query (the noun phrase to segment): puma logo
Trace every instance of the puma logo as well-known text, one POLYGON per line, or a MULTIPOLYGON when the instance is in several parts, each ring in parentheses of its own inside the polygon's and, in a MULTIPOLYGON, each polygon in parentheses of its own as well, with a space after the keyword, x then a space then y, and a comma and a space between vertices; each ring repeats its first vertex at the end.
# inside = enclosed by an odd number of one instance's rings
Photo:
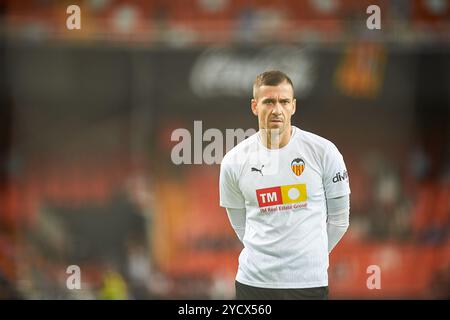
POLYGON ((251 168, 251 172, 258 172, 262 175, 260 176, 263 176, 262 170, 264 167, 264 165, 262 165, 261 169, 260 169, 253 167, 251 168))

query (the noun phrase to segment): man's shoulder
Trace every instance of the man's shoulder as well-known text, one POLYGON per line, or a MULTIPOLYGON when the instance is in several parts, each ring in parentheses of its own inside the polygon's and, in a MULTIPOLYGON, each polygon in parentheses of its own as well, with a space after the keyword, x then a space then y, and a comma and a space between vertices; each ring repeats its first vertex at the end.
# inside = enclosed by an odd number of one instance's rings
POLYGON ((319 135, 302 129, 297 130, 301 132, 297 136, 300 141, 304 144, 317 151, 318 152, 324 153, 330 148, 331 148, 335 147, 334 143, 327 139, 319 135))
POLYGON ((247 155, 250 151, 252 146, 256 143, 257 143, 257 133, 255 133, 239 143, 228 151, 225 155, 222 161, 222 164, 232 163, 236 163, 244 158, 245 158, 246 153, 247 155))

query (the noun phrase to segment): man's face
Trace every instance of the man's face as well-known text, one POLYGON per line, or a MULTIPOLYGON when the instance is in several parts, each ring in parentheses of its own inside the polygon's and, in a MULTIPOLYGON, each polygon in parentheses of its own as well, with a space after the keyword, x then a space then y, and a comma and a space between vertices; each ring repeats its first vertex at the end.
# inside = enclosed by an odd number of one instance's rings
POLYGON ((296 101, 294 97, 293 89, 289 83, 286 81, 276 86, 262 86, 257 89, 255 98, 251 102, 251 107, 254 114, 258 117, 259 127, 261 129, 278 129, 280 134, 282 133, 291 126, 291 116, 295 113, 296 107, 296 101))

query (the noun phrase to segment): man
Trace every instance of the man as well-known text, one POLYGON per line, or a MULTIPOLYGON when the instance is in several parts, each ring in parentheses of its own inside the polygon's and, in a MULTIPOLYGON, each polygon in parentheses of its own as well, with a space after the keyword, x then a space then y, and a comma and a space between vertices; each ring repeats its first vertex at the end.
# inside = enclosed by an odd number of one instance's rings
POLYGON ((296 110, 296 101, 292 82, 287 75, 279 71, 269 71, 258 75, 254 83, 250 110, 258 117, 259 131, 240 143, 226 154, 221 164, 220 181, 220 205, 226 209, 231 224, 244 246, 239 258, 239 265, 235 283, 237 299, 328 299, 328 255, 349 227, 349 181, 343 158, 334 144, 323 138, 291 125, 291 118, 296 110))

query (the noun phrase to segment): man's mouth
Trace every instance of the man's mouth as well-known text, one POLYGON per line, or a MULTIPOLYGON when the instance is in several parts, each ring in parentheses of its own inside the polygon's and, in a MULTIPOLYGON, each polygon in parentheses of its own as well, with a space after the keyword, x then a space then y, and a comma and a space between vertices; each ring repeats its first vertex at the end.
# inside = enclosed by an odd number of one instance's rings
POLYGON ((270 122, 281 123, 283 122, 282 119, 270 119, 269 123, 270 122))

